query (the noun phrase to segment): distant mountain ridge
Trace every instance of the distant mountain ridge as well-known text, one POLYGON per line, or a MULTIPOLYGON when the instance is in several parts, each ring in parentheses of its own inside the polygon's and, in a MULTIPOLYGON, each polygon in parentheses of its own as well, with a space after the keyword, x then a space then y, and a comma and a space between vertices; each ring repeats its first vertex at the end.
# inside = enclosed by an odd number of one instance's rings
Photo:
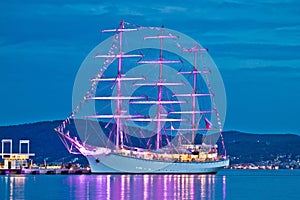
POLYGON ((295 160, 300 158, 300 136, 292 134, 257 134, 243 133, 235 131, 225 131, 223 135, 227 151, 227 154, 231 156, 232 160, 231 163, 256 163, 261 161, 274 160, 284 157, 289 160, 295 160), (234 157, 237 159, 233 159, 234 157))
MULTIPOLYGON (((300 158, 300 136, 291 134, 252 134, 233 131, 225 131, 223 134, 227 153, 231 158, 231 163, 252 163, 263 161, 276 159, 279 157, 284 157, 295 160, 300 158)), ((49 163, 59 163, 63 162, 66 163, 75 161, 83 164, 87 164, 85 157, 81 155, 74 155, 69 153, 60 140, 59 136, 57 134, 53 129, 59 125, 62 121, 59 120, 55 121, 50 121, 8 126, 0 126, 0 140, 5 139, 13 139, 13 152, 18 152, 19 144, 19 140, 24 139, 30 140, 30 151, 37 155, 32 159, 37 163, 43 163, 44 159, 49 163)), ((220 140, 217 145, 221 145, 220 140)))

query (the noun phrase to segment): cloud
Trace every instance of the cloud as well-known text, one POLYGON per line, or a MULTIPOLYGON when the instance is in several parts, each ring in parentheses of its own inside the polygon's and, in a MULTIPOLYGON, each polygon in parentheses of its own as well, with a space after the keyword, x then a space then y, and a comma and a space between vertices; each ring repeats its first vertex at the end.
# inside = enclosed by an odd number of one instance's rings
POLYGON ((284 74, 289 73, 294 73, 292 74, 299 73, 300 73, 300 65, 299 67, 283 66, 262 66, 258 67, 244 67, 239 69, 242 71, 253 72, 257 72, 274 73, 272 72, 284 74))
POLYGON ((299 57, 300 45, 279 45, 275 44, 251 43, 228 43, 224 44, 214 44, 209 46, 211 47, 218 56, 227 57, 233 57, 243 59, 250 59, 271 60, 279 60, 277 61, 286 60, 299 60, 300 58, 299 57))
POLYGON ((161 13, 180 13, 189 11, 187 9, 187 8, 176 6, 164 6, 160 8, 157 9, 160 10, 161 13))

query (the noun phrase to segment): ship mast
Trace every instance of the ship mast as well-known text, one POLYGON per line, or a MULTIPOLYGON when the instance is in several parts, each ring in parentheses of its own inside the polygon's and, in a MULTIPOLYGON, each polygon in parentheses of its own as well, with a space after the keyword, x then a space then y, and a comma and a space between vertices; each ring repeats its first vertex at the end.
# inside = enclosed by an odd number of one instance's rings
POLYGON ((198 128, 198 123, 196 123, 196 114, 200 114, 200 116, 207 113, 212 113, 212 110, 200 110, 200 108, 196 109, 197 96, 198 97, 208 96, 212 96, 213 95, 209 93, 208 94, 200 93, 197 92, 197 74, 206 74, 211 72, 208 70, 198 70, 197 63, 197 53, 202 51, 206 51, 207 49, 199 47, 200 46, 196 45, 195 46, 189 49, 184 49, 182 50, 186 52, 193 53, 194 55, 193 66, 193 70, 191 71, 182 72, 178 72, 178 74, 186 74, 193 75, 193 84, 192 93, 190 94, 174 94, 173 96, 191 97, 192 99, 192 109, 191 111, 187 111, 171 112, 169 113, 176 114, 191 114, 191 128, 183 129, 176 129, 174 130, 183 131, 191 131, 192 135, 192 144, 195 144, 195 140, 196 132, 200 130, 208 130, 205 128, 198 128))
MULTIPOLYGON (((160 62, 159 65, 159 75, 158 84, 159 82, 158 89, 158 102, 161 102, 162 100, 162 88, 163 86, 159 83, 162 83, 163 82, 162 77, 163 70, 163 66, 162 62, 160 62)), ((161 121, 158 120, 157 123, 157 129, 156 134, 157 132, 156 139, 156 149, 159 149, 160 147, 160 140, 161 134, 159 134, 161 129, 161 121)), ((163 60, 163 38, 160 38, 160 52, 159 61, 161 61, 163 60)), ((157 106, 157 119, 160 119, 161 117, 162 104, 160 103, 158 103, 157 106)), ((164 35, 164 29, 162 26, 161 31, 161 35, 164 35)))
MULTIPOLYGON (((122 122, 121 118, 117 118, 117 122, 116 139, 116 147, 118 150, 119 146, 122 148, 123 148, 123 137, 122 122), (119 138, 122 141, 120 142, 119 143, 119 138)), ((117 82, 117 94, 116 111, 116 115, 122 115, 121 104, 121 98, 120 100, 121 94, 121 80, 120 80, 118 81, 117 82)), ((117 78, 121 78, 122 62, 122 57, 120 56, 118 59, 118 67, 117 78)), ((123 33, 124 32, 120 31, 119 38, 119 55, 122 55, 123 54, 122 49, 122 39, 123 33)), ((124 21, 121 21, 120 25, 120 29, 124 29, 124 21)))
POLYGON ((163 100, 162 93, 163 95, 163 87, 166 86, 176 86, 183 85, 183 83, 171 82, 164 82, 163 77, 163 65, 166 64, 172 64, 181 63, 181 61, 179 60, 165 60, 163 56, 163 40, 166 39, 173 39, 178 38, 178 36, 168 35, 164 35, 164 28, 162 25, 160 35, 156 36, 150 36, 144 37, 144 40, 155 39, 159 39, 160 41, 160 48, 159 59, 157 60, 142 60, 137 63, 140 64, 159 64, 159 68, 158 81, 155 83, 144 83, 134 84, 134 86, 154 86, 158 87, 157 100, 151 101, 139 101, 129 102, 132 104, 156 104, 157 106, 157 110, 156 117, 152 119, 153 118, 135 119, 131 119, 129 120, 138 121, 143 121, 156 122, 156 147, 154 148, 159 149, 161 146, 161 136, 162 122, 175 122, 184 121, 183 119, 171 118, 164 118, 163 115, 163 104, 176 104, 187 103, 184 101, 169 101, 163 100))
POLYGON ((111 115, 100 115, 84 116, 87 118, 94 118, 100 119, 111 118, 115 119, 117 128, 116 129, 116 135, 115 142, 116 150, 123 148, 123 129, 122 120, 132 118, 138 117, 136 118, 142 117, 135 115, 127 115, 123 114, 127 111, 122 110, 122 100, 142 99, 146 97, 131 97, 123 96, 121 91, 122 87, 122 81, 131 81, 144 80, 144 78, 129 78, 125 77, 122 73, 122 62, 123 58, 127 58, 142 57, 142 55, 124 54, 123 49, 123 32, 133 31, 137 31, 136 27, 132 29, 124 27, 124 21, 120 21, 120 27, 117 29, 102 30, 102 32, 113 32, 118 33, 119 52, 117 54, 99 55, 94 56, 97 58, 111 58, 118 59, 118 64, 117 75, 116 77, 108 78, 93 79, 90 81, 115 81, 117 86, 117 95, 109 97, 92 97, 87 100, 116 100, 116 107, 115 114, 111 115))
MULTIPOLYGON (((196 107, 196 98, 195 94, 197 93, 196 89, 197 75, 195 72, 193 75, 193 93, 194 95, 192 97, 192 111, 193 111, 195 111, 196 107)), ((195 125, 195 113, 193 112, 192 115, 192 144, 196 143, 195 142, 195 131, 196 133, 195 128, 196 128, 195 125)), ((196 51, 194 51, 194 61, 193 72, 197 71, 196 66, 196 51)), ((200 111, 200 108, 199 109, 200 111)))
MULTIPOLYGON (((193 72, 193 87, 192 104, 192 123, 191 125, 192 129, 192 144, 196 143, 195 142, 196 129, 195 118, 196 104, 196 100, 197 88, 196 90, 197 82, 197 73, 194 72, 197 72, 197 51, 198 53, 201 49, 197 46, 194 46, 197 48, 193 48, 188 51, 195 53, 194 54, 194 55, 193 72)), ((200 111, 200 108, 199 109, 200 111)))

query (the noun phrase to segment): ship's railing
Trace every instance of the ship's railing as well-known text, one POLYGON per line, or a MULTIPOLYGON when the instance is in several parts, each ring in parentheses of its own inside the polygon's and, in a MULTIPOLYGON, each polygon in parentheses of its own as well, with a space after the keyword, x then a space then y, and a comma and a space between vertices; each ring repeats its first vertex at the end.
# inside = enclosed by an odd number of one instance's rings
POLYGON ((151 160, 163 161, 170 162, 208 162, 221 160, 222 158, 215 153, 209 152, 201 152, 197 155, 190 154, 186 153, 177 154, 173 154, 157 153, 149 151, 142 152, 138 152, 133 150, 129 150, 121 149, 113 152, 119 155, 140 159, 151 160))

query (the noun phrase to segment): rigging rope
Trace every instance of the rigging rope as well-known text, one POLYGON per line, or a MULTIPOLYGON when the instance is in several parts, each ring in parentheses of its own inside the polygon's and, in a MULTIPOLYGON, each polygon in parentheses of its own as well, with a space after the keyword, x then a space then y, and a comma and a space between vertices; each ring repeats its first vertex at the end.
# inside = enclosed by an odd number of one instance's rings
MULTIPOLYGON (((95 96, 96 91, 98 83, 97 80, 94 80, 91 85, 91 86, 84 96, 83 98, 71 113, 61 124, 57 129, 63 133, 66 128, 66 123, 70 124, 70 119, 74 119, 76 114, 77 114, 82 106, 87 100, 89 98, 95 96)), ((108 56, 115 55, 119 52, 118 43, 119 35, 120 34, 116 33, 113 38, 114 38, 110 48, 107 53, 108 57, 106 57, 98 72, 95 77, 96 79, 100 79, 105 71, 106 71, 109 65, 114 62, 116 58, 108 56)), ((214 99, 214 95, 212 95, 213 110, 215 110, 220 133, 221 134, 222 144, 224 146, 224 141, 222 134, 222 124, 216 104, 214 99)), ((137 28, 137 30, 141 30, 146 29, 159 31, 162 29, 158 27, 148 27, 140 26, 128 22, 124 22, 124 24, 137 28)), ((173 37, 175 38, 172 38, 178 48, 182 50, 182 51, 191 52, 193 48, 198 48, 195 46, 191 48, 186 48, 180 44, 177 40, 177 38, 173 37)), ((203 68, 207 69, 206 63, 203 61, 205 61, 203 52, 208 50, 204 48, 199 49, 203 68)), ((207 74, 204 74, 205 82, 206 82, 209 93, 213 94, 212 91, 211 85, 207 74)), ((170 36, 174 36, 169 32, 168 35, 170 36)), ((225 151, 225 156, 226 154, 226 149, 225 151)))

